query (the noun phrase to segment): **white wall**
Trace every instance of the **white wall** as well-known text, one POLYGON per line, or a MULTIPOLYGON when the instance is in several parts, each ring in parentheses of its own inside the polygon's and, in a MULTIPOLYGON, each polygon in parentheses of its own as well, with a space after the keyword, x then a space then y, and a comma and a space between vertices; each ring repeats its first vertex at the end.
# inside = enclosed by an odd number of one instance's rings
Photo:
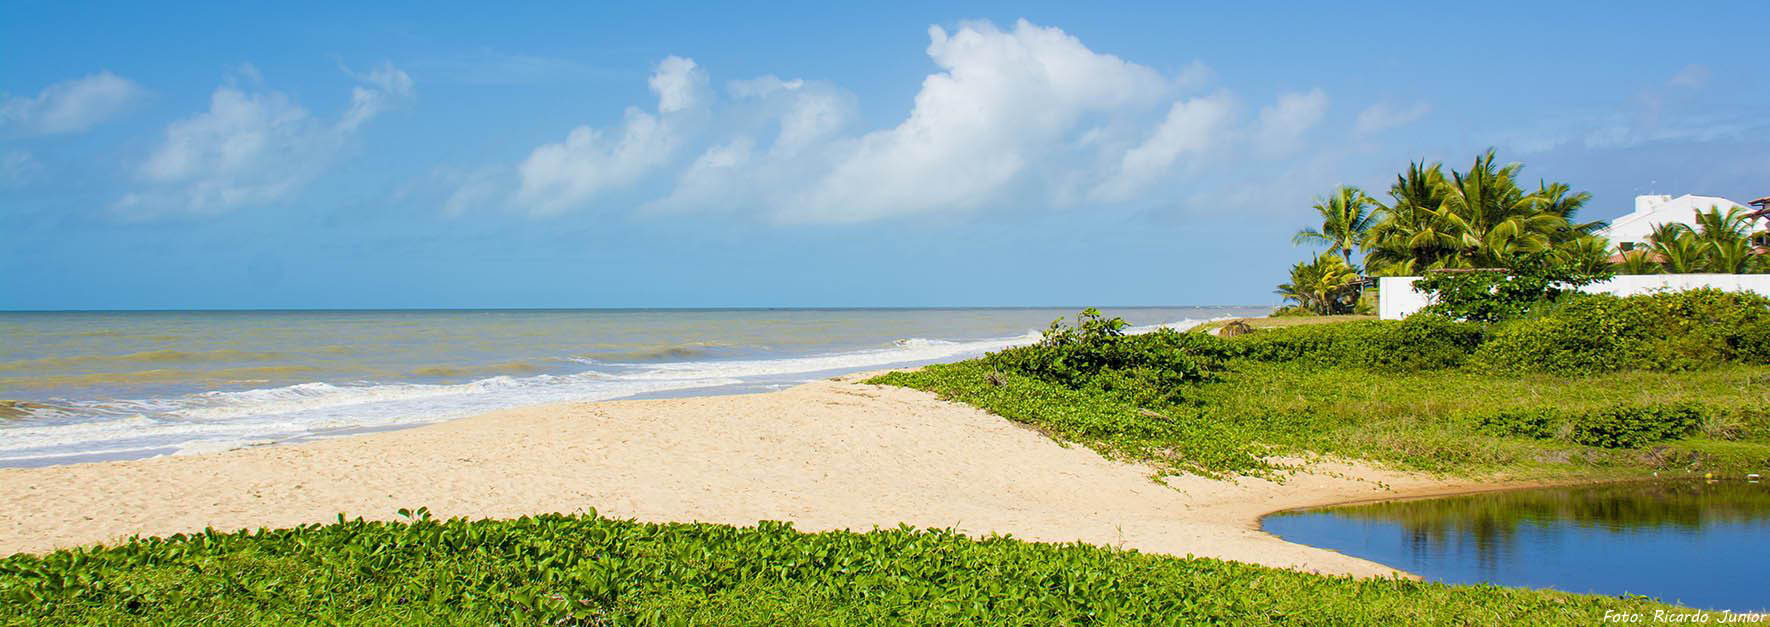
MULTIPOLYGON (((1661 274, 1657 275, 1620 275, 1608 281, 1584 287, 1580 290, 1589 293, 1608 293, 1624 296, 1659 291, 1679 291, 1703 287, 1712 287, 1727 291, 1749 291, 1770 297, 1770 274, 1661 274)), ((1381 319, 1398 320, 1420 310, 1429 304, 1428 294, 1413 289, 1412 283, 1422 277, 1380 277, 1379 282, 1379 314, 1381 319)))

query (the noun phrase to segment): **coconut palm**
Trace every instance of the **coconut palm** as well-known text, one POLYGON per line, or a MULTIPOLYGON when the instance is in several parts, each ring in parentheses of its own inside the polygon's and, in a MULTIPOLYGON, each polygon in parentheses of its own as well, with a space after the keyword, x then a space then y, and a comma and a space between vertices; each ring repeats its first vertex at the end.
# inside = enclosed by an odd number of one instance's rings
POLYGON ((1440 261, 1456 244, 1457 238, 1445 228, 1446 224, 1435 212, 1443 203, 1445 178, 1440 164, 1427 165, 1422 161, 1410 163, 1407 171, 1399 175, 1389 191, 1390 204, 1377 204, 1376 223, 1370 228, 1365 241, 1367 269, 1373 274, 1397 276, 1415 275, 1427 269, 1442 267, 1440 261))
POLYGON ((1655 226, 1649 237, 1650 249, 1666 272, 1675 274, 1697 272, 1704 263, 1704 252, 1707 247, 1695 230, 1684 224, 1669 223, 1655 226))
POLYGON ((1324 253, 1314 257, 1311 261, 1296 263, 1291 269, 1289 282, 1278 285, 1275 293, 1305 309, 1320 315, 1328 315, 1352 312, 1359 298, 1360 279, 1357 272, 1340 256, 1330 253, 1324 253))
POLYGON ((1639 275, 1644 274, 1655 274, 1663 271, 1663 267, 1656 256, 1650 251, 1646 249, 1637 249, 1621 252, 1621 263, 1615 264, 1614 268, 1621 274, 1639 275))
POLYGON ((1348 267, 1352 265, 1352 251, 1361 245, 1375 220, 1370 210, 1375 203, 1356 186, 1340 186, 1327 198, 1318 200, 1312 208, 1321 216, 1322 224, 1320 228, 1306 228, 1298 231, 1293 238, 1294 244, 1326 244, 1332 252, 1337 252, 1348 267))
POLYGON ((1521 168, 1520 164, 1497 165, 1492 149, 1477 157, 1468 172, 1454 172, 1444 188, 1444 201, 1435 213, 1446 222, 1457 237, 1458 245, 1450 258, 1449 267, 1500 267, 1521 255, 1547 251, 1560 239, 1571 239, 1568 222, 1563 216, 1542 210, 1545 201, 1533 194, 1526 194, 1516 185, 1515 176, 1521 168))
POLYGON ((1580 274, 1601 274, 1611 269, 1608 239, 1597 236, 1584 236, 1557 244, 1550 252, 1550 258, 1557 264, 1580 274))

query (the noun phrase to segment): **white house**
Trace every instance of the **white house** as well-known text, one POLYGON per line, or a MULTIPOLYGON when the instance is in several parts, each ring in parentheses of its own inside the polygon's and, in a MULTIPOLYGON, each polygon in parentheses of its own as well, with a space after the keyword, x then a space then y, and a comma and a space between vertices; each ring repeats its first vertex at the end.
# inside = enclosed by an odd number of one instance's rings
MULTIPOLYGON (((1625 250, 1648 246, 1647 241, 1655 226, 1670 223, 1680 223, 1694 226, 1694 217, 1697 212, 1705 212, 1715 207, 1723 214, 1734 208, 1749 210, 1745 205, 1720 197, 1691 195, 1687 194, 1675 198, 1668 195, 1643 195, 1635 197, 1635 208, 1633 212, 1610 221, 1609 225, 1597 233, 1608 238, 1613 245, 1625 250)), ((1748 225, 1748 232, 1756 232, 1766 228, 1765 219, 1754 217, 1748 225)))

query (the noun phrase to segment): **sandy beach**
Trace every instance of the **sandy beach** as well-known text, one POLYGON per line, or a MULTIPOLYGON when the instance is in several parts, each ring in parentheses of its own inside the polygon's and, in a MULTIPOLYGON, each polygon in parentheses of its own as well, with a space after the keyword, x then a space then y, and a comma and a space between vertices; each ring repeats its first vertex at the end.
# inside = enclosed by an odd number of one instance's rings
POLYGON ((1481 486, 1342 464, 1322 464, 1281 484, 1246 478, 1231 482, 1187 476, 1152 482, 1149 468, 1105 459, 1085 447, 1067 446, 985 412, 910 389, 861 384, 859 375, 764 394, 546 405, 502 411, 425 427, 293 445, 259 447, 209 454, 0 471, 0 555, 116 541, 134 535, 289 526, 335 520, 337 514, 387 520, 400 508, 426 506, 437 515, 506 518, 546 512, 584 512, 649 521, 695 521, 748 525, 763 520, 790 520, 800 530, 869 529, 907 524, 1051 542, 1079 541, 1164 554, 1205 556, 1333 574, 1386 575, 1396 572, 1379 564, 1279 540, 1257 530, 1258 517, 1277 510, 1357 500, 1450 493, 1481 486))

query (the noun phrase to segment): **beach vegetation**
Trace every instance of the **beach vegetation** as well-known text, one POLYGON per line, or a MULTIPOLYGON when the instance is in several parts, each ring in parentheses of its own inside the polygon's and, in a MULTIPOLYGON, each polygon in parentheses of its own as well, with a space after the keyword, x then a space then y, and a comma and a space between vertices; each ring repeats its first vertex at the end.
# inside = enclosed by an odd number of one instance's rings
POLYGON ((1086 380, 1052 377, 1029 365, 1040 353, 1014 348, 984 358, 883 375, 872 382, 917 388, 970 404, 1112 457, 1145 463, 1161 474, 1250 475, 1280 478, 1295 467, 1290 461, 1320 456, 1365 461, 1407 470, 1469 474, 1501 472, 1524 476, 1632 476, 1647 471, 1760 473, 1770 468, 1770 425, 1758 408, 1770 404, 1770 391, 1759 383, 1770 378, 1770 298, 1713 290, 1627 296, 1572 294, 1523 318, 1497 323, 1469 322, 1426 313, 1400 321, 1364 321, 1265 328, 1226 338, 1200 332, 1178 334, 1192 339, 1150 341, 1150 351, 1182 351, 1198 361, 1200 376, 1163 381, 1131 374, 1142 366, 1133 359, 1105 363, 1086 380), (1100 383, 1136 379, 1149 387, 1126 389, 1100 383))
POLYGON ((1633 595, 1618 598, 1486 585, 1457 586, 1401 579, 1332 577, 1204 558, 1162 556, 1078 543, 1045 545, 1005 537, 969 538, 950 530, 891 529, 802 533, 787 523, 765 522, 748 528, 702 523, 644 523, 597 516, 550 514, 507 520, 435 519, 422 509, 391 522, 350 519, 289 529, 199 533, 0 559, 0 598, 9 622, 41 624, 261 624, 274 623, 671 625, 704 624, 1192 624, 1209 622, 1373 624, 1593 624, 1613 612, 1686 611, 1633 595))
POLYGON ((1427 313, 1476 322, 1494 322, 1523 317, 1534 309, 1554 305, 1579 288, 1610 279, 1614 274, 1608 266, 1584 267, 1566 263, 1561 259, 1545 252, 1516 258, 1511 268, 1500 270, 1478 269, 1467 271, 1443 271, 1429 272, 1413 284, 1415 289, 1430 294, 1431 304, 1424 309, 1427 313))

